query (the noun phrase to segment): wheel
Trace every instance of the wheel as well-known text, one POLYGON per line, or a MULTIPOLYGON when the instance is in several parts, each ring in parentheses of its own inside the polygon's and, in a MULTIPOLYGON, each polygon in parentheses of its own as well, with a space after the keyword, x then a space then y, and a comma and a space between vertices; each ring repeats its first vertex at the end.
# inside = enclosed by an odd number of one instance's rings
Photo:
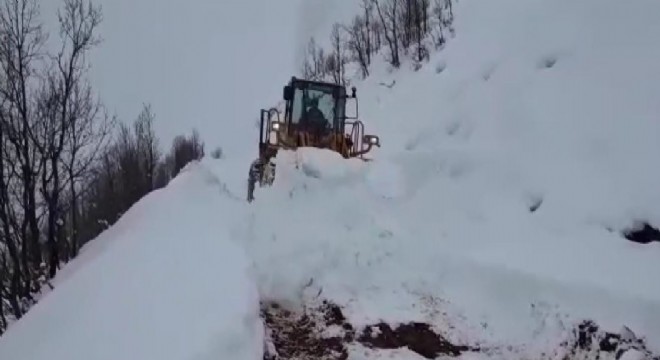
POLYGON ((259 158, 252 162, 249 172, 248 176, 247 197, 247 201, 251 203, 254 199, 254 192, 257 181, 261 187, 267 185, 269 186, 273 183, 275 176, 275 164, 268 160, 266 160, 259 158))
POLYGON ((251 203, 254 199, 254 195, 255 185, 257 181, 261 181, 263 169, 263 161, 259 158, 254 160, 251 165, 249 171, 248 178, 247 201, 251 203))

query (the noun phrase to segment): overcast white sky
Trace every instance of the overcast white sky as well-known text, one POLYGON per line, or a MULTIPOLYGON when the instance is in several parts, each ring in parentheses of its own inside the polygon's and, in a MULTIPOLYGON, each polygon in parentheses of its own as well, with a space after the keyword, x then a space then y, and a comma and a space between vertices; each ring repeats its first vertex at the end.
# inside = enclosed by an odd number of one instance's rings
MULTIPOLYGON (((310 35, 319 33, 321 38, 326 37, 333 21, 344 16, 359 1, 295 0, 95 0, 103 6, 104 20, 99 32, 105 41, 92 53, 92 80, 107 107, 126 121, 130 121, 137 116, 144 102, 150 102, 157 117, 157 130, 164 148, 169 147, 171 139, 176 135, 197 127, 210 149, 218 145, 222 145, 228 155, 248 149, 256 149, 257 134, 254 124, 261 108, 273 106, 281 97, 283 84, 297 71, 300 52, 310 35)), ((49 26, 55 25, 55 12, 61 1, 42 0, 42 15, 49 26)), ((51 40, 57 39, 57 32, 52 32, 51 40)))

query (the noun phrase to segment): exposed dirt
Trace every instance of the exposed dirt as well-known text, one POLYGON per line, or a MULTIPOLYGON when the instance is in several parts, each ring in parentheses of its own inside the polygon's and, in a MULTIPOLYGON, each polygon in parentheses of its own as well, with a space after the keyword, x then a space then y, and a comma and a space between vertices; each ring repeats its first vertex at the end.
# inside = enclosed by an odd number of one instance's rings
POLYGON ((268 332, 267 336, 268 342, 263 360, 295 360, 310 359, 327 360, 341 360, 348 359, 347 345, 357 343, 372 349, 391 349, 406 348, 428 359, 433 359, 440 355, 458 356, 469 347, 453 344, 433 331, 429 324, 417 323, 400 324, 394 330, 389 324, 383 323, 367 326, 359 332, 349 323, 338 305, 325 301, 320 308, 314 309, 307 308, 297 312, 285 309, 275 303, 263 304, 262 313, 268 332))
POLYGON ((607 358, 620 359, 626 351, 636 351, 645 355, 644 359, 653 360, 660 360, 660 355, 654 354, 647 349, 644 338, 638 338, 629 328, 625 327, 618 333, 613 333, 601 330, 597 324, 589 319, 580 323, 573 331, 572 337, 563 344, 568 350, 563 360, 582 359, 600 359, 607 358))
POLYGON ((462 352, 471 350, 466 346, 454 345, 431 330, 430 325, 425 323, 413 322, 414 323, 400 324, 394 330, 387 323, 379 323, 366 328, 357 340, 362 344, 371 348, 386 349, 394 349, 406 347, 412 351, 428 359, 434 359, 440 355, 459 356, 462 352))
POLYGON ((638 243, 643 244, 648 244, 654 242, 660 242, 660 230, 656 228, 645 222, 636 224, 632 229, 625 230, 623 234, 628 240, 638 243))
MULTIPOLYGON (((489 352, 497 349, 482 349, 453 343, 434 331, 431 324, 415 322, 392 325, 382 322, 357 329, 349 323, 338 305, 325 300, 320 306, 297 309, 287 309, 276 303, 262 303, 262 316, 266 324, 266 341, 263 360, 345 360, 349 358, 348 346, 358 344, 374 350, 383 349, 400 349, 405 348, 427 359, 434 359, 442 357, 457 357, 466 352, 489 352)), ((644 360, 660 360, 660 356, 652 353, 647 349, 643 338, 639 338, 629 329, 624 327, 620 333, 612 333, 601 330, 597 324, 588 320, 577 325, 560 347, 550 354, 538 354, 539 359, 567 360, 588 359, 601 360, 610 359, 619 360, 626 351, 636 351, 644 355, 644 360)))
POLYGON ((267 345, 263 360, 285 359, 290 360, 316 359, 321 360, 348 359, 348 354, 344 343, 353 341, 354 333, 352 327, 347 323, 338 307, 328 304, 322 308, 310 313, 307 309, 297 312, 283 308, 276 303, 262 304, 262 315, 267 327, 267 345), (341 325, 343 331, 335 335, 328 335, 326 329, 333 325, 341 325))

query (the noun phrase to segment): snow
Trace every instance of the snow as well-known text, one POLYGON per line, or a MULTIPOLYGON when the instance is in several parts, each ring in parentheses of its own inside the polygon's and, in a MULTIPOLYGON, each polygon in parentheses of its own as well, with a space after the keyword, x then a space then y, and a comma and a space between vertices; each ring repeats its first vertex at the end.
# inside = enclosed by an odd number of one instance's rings
MULTIPOLYGON (((618 331, 625 325, 644 338, 657 354, 660 350, 659 244, 640 245, 626 241, 619 232, 639 220, 660 227, 660 171, 657 166, 660 102, 660 48, 655 45, 660 26, 653 15, 660 12, 660 3, 653 1, 582 0, 578 1, 502 0, 495 3, 462 1, 455 5, 456 36, 421 69, 390 71, 383 62, 375 63, 368 79, 356 83, 366 133, 379 134, 382 146, 369 155, 374 161, 345 160, 329 151, 306 149, 278 154, 274 186, 256 189, 256 202, 245 203, 247 170, 256 150, 257 129, 250 128, 260 108, 276 103, 293 67, 284 64, 300 50, 299 41, 272 29, 287 23, 277 17, 250 36, 291 51, 265 51, 278 62, 258 58, 247 40, 235 49, 227 84, 216 76, 208 77, 210 91, 196 89, 180 105, 153 89, 139 90, 162 99, 156 104, 194 108, 210 137, 231 143, 231 151, 221 160, 206 159, 189 167, 174 183, 142 200, 65 270, 53 291, 0 339, 0 359, 89 358, 205 359, 209 358, 258 359, 261 353, 261 324, 257 318, 258 300, 273 300, 292 305, 330 299, 338 304, 356 327, 377 322, 429 321, 445 336, 461 344, 483 344, 496 349, 490 354, 465 353, 462 358, 534 358, 553 353, 581 319, 592 319, 608 331, 618 331), (218 92, 223 93, 229 121, 215 121, 218 92), (217 130, 240 122, 244 127, 234 132, 217 130), (252 81, 235 76, 246 65, 252 81)), ((351 359, 420 358, 406 349, 379 351, 353 346, 351 359)), ((331 23, 318 12, 293 26, 321 35, 331 23)), ((355 4, 325 6, 321 9, 330 16, 344 17, 355 4)), ((238 28, 243 18, 228 11, 226 29, 238 28)), ((278 13, 294 14, 293 6, 279 8, 278 13)), ((623 357, 640 358, 635 350, 629 350, 623 357)), ((263 7, 259 18, 274 10, 263 7)), ((175 76, 172 83, 187 83, 175 76)))
POLYGON ((0 339, 0 358, 5 359, 201 359, 231 358, 236 359, 255 359, 261 354, 262 332, 259 317, 258 295, 249 271, 249 260, 241 248, 222 239, 227 237, 216 209, 229 199, 219 189, 217 180, 197 164, 189 167, 164 190, 150 194, 129 210, 119 222, 105 233, 105 249, 86 259, 85 264, 65 278, 0 339))
POLYGON ((634 350, 629 350, 624 353, 623 354, 620 359, 621 360, 644 360, 646 355, 642 352, 637 350, 632 349, 634 350))
MULTIPOLYGON (((424 298, 443 298, 474 321, 485 320, 498 342, 532 342, 530 335, 534 329, 543 335, 554 336, 567 331, 571 320, 562 317, 569 314, 595 318, 616 331, 623 322, 646 334, 660 334, 658 297, 648 300, 620 290, 615 286, 601 286, 603 276, 595 273, 575 274, 583 283, 563 277, 562 266, 577 266, 590 257, 597 258, 608 253, 592 247, 589 253, 566 257, 566 248, 556 244, 545 246, 550 237, 522 238, 517 241, 506 241, 504 235, 471 219, 463 219, 458 215, 444 222, 431 206, 424 210, 438 223, 463 221, 465 227, 461 233, 438 232, 434 235, 418 235, 426 218, 418 211, 413 212, 407 205, 373 195, 368 183, 357 181, 363 174, 359 173, 338 183, 337 178, 310 177, 292 167, 278 167, 278 177, 272 189, 262 192, 244 229, 244 241, 249 247, 259 273, 260 293, 273 298, 293 302, 314 298, 319 293, 347 306, 346 312, 354 324, 365 324, 384 319, 394 322, 429 319, 421 303, 424 298), (524 240, 532 241, 554 265, 555 273, 545 273, 532 263, 535 255, 517 250, 524 240), (518 269, 499 257, 500 252, 515 260, 530 259, 526 269, 518 269), (501 237, 497 244, 504 249, 488 257, 492 237, 501 237), (271 221, 286 208, 286 221, 271 221)), ((653 285, 652 274, 637 273, 635 268, 614 267, 610 273, 622 272, 621 278, 649 276, 644 285, 653 285)), ((320 165, 315 157, 309 156, 311 167, 320 165)), ((633 289, 636 283, 619 285, 633 289)))

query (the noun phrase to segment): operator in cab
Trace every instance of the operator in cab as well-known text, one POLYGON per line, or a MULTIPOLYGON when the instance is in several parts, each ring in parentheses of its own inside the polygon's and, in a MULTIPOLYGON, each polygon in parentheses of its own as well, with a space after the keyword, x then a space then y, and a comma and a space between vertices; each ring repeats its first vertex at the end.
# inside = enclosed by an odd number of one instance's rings
POLYGON ((306 131, 316 136, 320 136, 321 137, 327 135, 331 127, 329 122, 325 117, 323 113, 318 107, 319 102, 318 98, 313 98, 309 100, 309 108, 306 109, 301 118, 301 127, 306 131))

